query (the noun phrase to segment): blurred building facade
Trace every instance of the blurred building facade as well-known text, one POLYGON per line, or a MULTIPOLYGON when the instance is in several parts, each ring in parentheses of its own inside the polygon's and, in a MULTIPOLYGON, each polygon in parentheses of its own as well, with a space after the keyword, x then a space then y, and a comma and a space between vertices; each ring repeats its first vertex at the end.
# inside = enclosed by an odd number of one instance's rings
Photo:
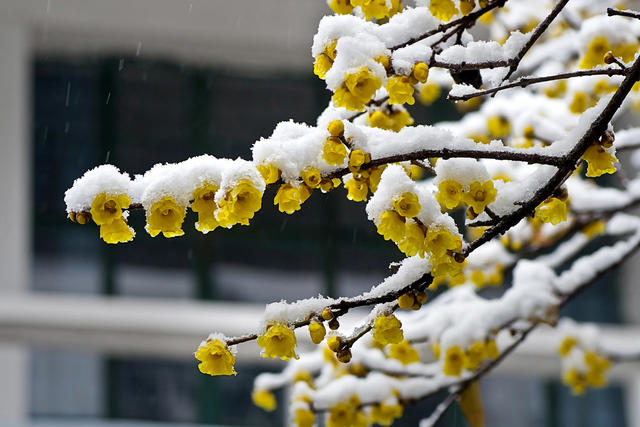
MULTIPOLYGON (((319 20, 328 10, 322 0, 227 1, 137 0, 2 0, 0 8, 0 194, 8 207, 0 211, 0 271, 4 272, 0 300, 0 425, 64 425, 109 424, 112 420, 243 425, 284 425, 284 410, 267 415, 251 405, 249 395, 254 374, 280 366, 260 360, 257 348, 241 348, 240 375, 234 378, 209 378, 198 373, 191 352, 211 329, 235 335, 254 327, 265 303, 283 298, 296 299, 323 293, 353 295, 384 279, 388 262, 399 259, 398 251, 377 237, 360 204, 349 203, 341 192, 312 197, 298 214, 286 217, 267 202, 250 227, 216 231, 205 236, 190 228, 194 218, 187 217, 184 239, 150 238, 143 230, 144 216, 133 214, 130 222, 139 233, 133 243, 111 247, 100 242, 95 227, 72 224, 64 216, 63 191, 88 169, 107 161, 134 175, 159 162, 177 162, 206 152, 220 157, 249 157, 252 142, 271 133, 277 122, 290 119, 312 123, 329 101, 329 94, 311 72, 310 44, 319 20)), ((551 343, 543 335, 497 375, 483 382, 490 425, 638 425, 636 378, 576 400, 556 381, 560 366, 551 343)), ((580 320, 614 323, 624 320, 623 308, 609 302, 624 300, 613 276, 577 299, 570 314, 580 320)), ((416 107, 412 112, 420 124, 455 117, 456 111, 443 101, 435 108, 416 107)), ((422 406, 408 416, 415 421, 429 411, 422 406)), ((461 425, 461 417, 451 415, 450 425, 461 425)))

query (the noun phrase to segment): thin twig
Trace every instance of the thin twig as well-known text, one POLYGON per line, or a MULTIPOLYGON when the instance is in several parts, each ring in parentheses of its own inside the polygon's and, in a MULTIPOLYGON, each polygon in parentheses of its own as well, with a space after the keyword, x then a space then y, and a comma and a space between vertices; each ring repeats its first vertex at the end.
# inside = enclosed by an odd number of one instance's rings
POLYGON ((607 8, 607 12, 608 16, 621 16, 633 18, 638 19, 640 19, 640 14, 635 12, 620 10, 615 9, 611 8, 607 8))
POLYGON ((448 99, 456 101, 463 101, 480 96, 492 94, 504 90, 517 87, 521 87, 523 88, 531 85, 545 82, 565 79, 585 76, 602 75, 612 76, 619 75, 626 75, 628 71, 614 68, 610 68, 606 69, 602 69, 582 70, 532 78, 530 77, 526 77, 513 82, 496 87, 467 94, 457 96, 449 94, 448 99))
POLYGON ((503 79, 505 82, 515 72, 519 64, 524 56, 546 30, 552 22, 570 0, 560 0, 546 18, 536 27, 526 43, 518 52, 511 62, 509 70, 503 79))

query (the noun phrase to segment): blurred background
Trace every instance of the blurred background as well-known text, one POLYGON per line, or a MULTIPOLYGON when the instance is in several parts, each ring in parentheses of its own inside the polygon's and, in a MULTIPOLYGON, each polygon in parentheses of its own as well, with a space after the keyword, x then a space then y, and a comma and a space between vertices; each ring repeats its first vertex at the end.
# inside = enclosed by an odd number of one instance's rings
MULTIPOLYGON (((192 351, 211 330, 235 335, 254 329, 266 303, 283 298, 294 299, 317 295, 356 295, 386 277, 388 262, 400 259, 400 252, 377 236, 360 203, 348 202, 342 189, 327 195, 314 194, 301 211, 289 217, 276 211, 270 193, 251 226, 216 231, 205 236, 194 231, 191 215, 185 222, 186 237, 175 239, 151 238, 143 231, 144 215, 135 211, 130 221, 139 234, 132 243, 114 246, 103 244, 94 225, 80 226, 66 220, 63 192, 88 169, 107 161, 132 174, 142 173, 157 162, 177 162, 199 154, 250 158, 250 147, 258 138, 270 135, 277 122, 290 119, 312 123, 328 102, 330 94, 313 74, 310 47, 319 19, 329 11, 323 0, 0 0, 0 201, 0 272, 0 426, 27 426, 286 425, 286 410, 264 413, 250 403, 253 376, 262 371, 281 369, 280 363, 259 358, 255 344, 240 346, 236 378, 208 377, 198 373, 192 351)), ((542 330, 482 385, 489 426, 640 426, 640 371, 636 365, 615 369, 611 387, 574 399, 559 381, 560 364, 551 335, 542 330)), ((620 340, 636 339, 639 299, 634 270, 610 275, 573 302, 565 313, 579 320, 605 323, 620 340)), ((419 124, 458 117, 454 106, 440 99, 433 107, 414 106, 411 112, 419 124)), ((438 403, 436 399, 410 408, 402 425, 414 424, 438 403)), ((445 425, 465 425, 455 409, 448 414, 445 425)))

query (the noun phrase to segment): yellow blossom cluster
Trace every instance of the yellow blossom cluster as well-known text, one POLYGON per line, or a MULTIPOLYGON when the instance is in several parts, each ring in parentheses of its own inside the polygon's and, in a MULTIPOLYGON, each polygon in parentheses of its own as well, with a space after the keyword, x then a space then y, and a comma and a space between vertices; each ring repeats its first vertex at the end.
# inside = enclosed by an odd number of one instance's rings
POLYGON ((478 215, 484 211, 486 206, 496 200, 497 192, 492 181, 490 180, 483 183, 477 181, 473 182, 466 188, 458 181, 451 179, 446 179, 438 184, 438 191, 436 198, 443 210, 450 210, 456 208, 459 204, 463 203, 471 207, 474 215, 478 215))
POLYGON ((339 402, 330 409, 326 422, 326 427, 367 427, 369 424, 368 420, 362 409, 360 400, 358 396, 354 395, 351 398, 344 402, 339 402))
MULTIPOLYGON (((499 357, 500 353, 494 339, 488 339, 484 341, 479 340, 474 342, 465 349, 458 345, 454 345, 446 349, 444 353, 443 368, 444 374, 450 376, 457 376, 461 375, 463 369, 471 371, 476 370, 484 360, 493 360, 499 357)), ((439 345, 434 352, 436 359, 440 359, 440 354, 439 345)))
POLYGON ((579 395, 584 394, 587 388, 601 388, 607 385, 607 379, 606 375, 611 365, 610 361, 606 356, 599 354, 595 351, 582 349, 579 342, 574 336, 569 335, 564 337, 558 349, 558 353, 565 359, 570 360, 582 359, 582 364, 566 363, 562 378, 563 383, 569 387, 574 395, 579 395))
POLYGON ((352 14, 354 7, 360 7, 364 15, 367 20, 374 19, 380 20, 394 15, 402 10, 402 5, 401 0, 392 0, 389 2, 386 0, 331 0, 329 3, 330 8, 337 14, 352 14))
POLYGON ((407 104, 412 105, 415 103, 414 94, 414 86, 418 83, 426 83, 429 73, 429 68, 427 64, 423 62, 419 62, 414 65, 410 75, 401 75, 393 76, 387 79, 386 88, 389 95, 389 99, 388 103, 391 105, 408 103, 407 104))
POLYGON ((389 113, 386 112, 385 110, 374 110, 369 113, 366 118, 366 123, 371 127, 373 127, 388 130, 392 130, 398 133, 401 129, 414 123, 413 119, 407 111, 402 109, 394 109, 389 113))

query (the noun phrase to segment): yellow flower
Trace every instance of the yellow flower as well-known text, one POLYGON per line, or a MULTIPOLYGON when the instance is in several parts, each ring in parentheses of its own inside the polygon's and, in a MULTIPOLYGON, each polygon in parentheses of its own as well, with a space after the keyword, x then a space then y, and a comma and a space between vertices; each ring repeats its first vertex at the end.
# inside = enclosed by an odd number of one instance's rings
POLYGON ((451 347, 446 350, 444 360, 443 367, 443 371, 445 375, 450 376, 458 376, 461 374, 464 363, 464 354, 460 347, 461 346, 456 345, 451 347))
POLYGON ((394 132, 398 132, 406 126, 410 125, 414 123, 413 119, 409 113, 403 110, 397 110, 393 111, 389 117, 390 121, 390 129, 394 131, 394 132))
POLYGON ((392 204, 398 214, 404 217, 408 218, 412 218, 419 214, 421 210, 421 206, 419 202, 416 194, 410 192, 406 192, 398 196, 393 200, 392 204))
POLYGON ((134 230, 128 226, 124 218, 119 218, 100 226, 100 236, 105 242, 110 244, 123 243, 132 240, 135 235, 134 230))
POLYGON ((582 231, 588 238, 593 238, 604 233, 606 229, 606 224, 603 220, 599 220, 590 223, 583 227, 582 231))
POLYGON ((593 143, 586 151, 581 158, 586 161, 588 166, 586 176, 589 177, 597 177, 606 174, 612 174, 616 172, 614 164, 617 162, 617 158, 609 153, 601 146, 597 143, 593 143))
POLYGON ((402 417, 403 413, 403 406, 399 404, 388 405, 384 403, 380 403, 372 406, 369 420, 371 423, 375 423, 380 425, 387 426, 391 425, 395 419, 402 417))
POLYGON ((389 99, 388 103, 392 105, 397 104, 402 104, 406 103, 410 105, 414 105, 415 101, 413 95, 414 89, 409 76, 392 76, 387 81, 386 88, 389 94, 389 99))
POLYGON ((171 197, 165 197, 152 205, 150 212, 148 213, 146 230, 153 237, 157 236, 161 231, 165 237, 169 238, 184 235, 184 232, 181 227, 185 217, 185 206, 179 206, 171 197))
POLYGON ((436 194, 436 198, 438 202, 443 209, 452 209, 456 208, 459 204, 462 198, 463 191, 462 186, 459 182, 451 179, 448 179, 441 182, 438 186, 438 193, 436 194))
POLYGON ((487 181, 482 184, 476 181, 470 184, 470 191, 462 194, 462 200, 468 205, 472 207, 474 212, 477 214, 481 213, 487 205, 495 201, 497 194, 492 181, 487 181))
POLYGON ((309 331, 311 339, 314 344, 319 344, 324 338, 326 333, 326 329, 322 323, 316 321, 312 321, 309 325, 309 331))
POLYGON ((330 137, 325 140, 323 147, 322 158, 330 165, 340 166, 344 164, 344 161, 347 155, 347 150, 345 146, 339 138, 335 137, 330 137))
POLYGON ((337 107, 343 107, 349 110, 354 110, 359 111, 363 110, 365 104, 371 100, 377 90, 381 87, 381 83, 380 79, 376 77, 366 68, 362 68, 356 74, 346 74, 344 84, 336 90, 333 96, 333 101, 337 107))
POLYGON ((490 136, 494 138, 502 138, 508 136, 510 132, 510 124, 507 118, 502 116, 491 116, 487 122, 487 126, 490 136))
POLYGON ((638 50, 638 43, 628 43, 620 45, 613 46, 613 55, 622 59, 622 61, 626 63, 631 61, 634 59, 635 55, 638 50))
POLYGON ((358 409, 360 402, 358 398, 354 396, 347 402, 341 402, 337 404, 330 409, 328 418, 326 422, 327 427, 365 427, 368 425, 367 420, 363 413, 358 409))
POLYGON ((328 126, 328 130, 331 136, 335 137, 339 137, 343 135, 344 131, 344 123, 340 120, 335 120, 330 122, 328 126))
POLYGON ((380 19, 387 17, 390 14, 391 10, 387 7, 386 0, 351 0, 351 4, 354 6, 360 6, 364 15, 367 20, 370 20, 371 18, 380 19))
MULTIPOLYGON (((294 421, 295 427, 313 427, 316 421, 314 413, 308 409, 297 409, 295 413, 294 421)), ((347 2, 350 0, 346 0, 347 2)))
POLYGON ((442 21, 447 22, 455 15, 459 12, 452 0, 431 0, 430 3, 429 10, 433 16, 442 21))
POLYGON ((105 193, 101 193, 96 195, 92 203, 90 211, 92 218, 97 225, 109 224, 109 223, 122 217, 122 209, 128 208, 131 202, 129 197, 125 194, 111 195, 105 193))
POLYGON ((297 188, 290 184, 282 184, 278 190, 274 199, 274 205, 278 205, 279 211, 291 214, 301 208, 301 204, 305 202, 311 193, 309 189, 305 184, 300 184, 297 188))
POLYGON ((385 169, 387 165, 378 166, 369 168, 369 187, 372 193, 376 192, 380 181, 382 173, 385 169))
POLYGON ((337 45, 337 40, 333 40, 333 41, 324 46, 323 50, 325 55, 327 55, 327 57, 333 61, 336 58, 337 54, 337 49, 336 51, 337 45))
POLYGON ((460 9, 463 15, 467 15, 472 12, 475 7, 475 0, 460 0, 460 9))
POLYGON ((564 374, 562 379, 563 383, 571 388, 571 392, 575 395, 579 395, 584 394, 586 389, 585 378, 576 368, 572 368, 567 370, 564 374))
POLYGON ((392 128, 393 124, 391 118, 386 114, 382 111, 372 111, 366 118, 366 121, 369 126, 372 127, 388 130, 392 128))
POLYGON ((427 64, 423 62, 419 62, 414 65, 414 66, 412 70, 412 77, 416 79, 418 82, 425 83, 427 82, 429 72, 429 68, 427 64))
POLYGON ((327 72, 332 68, 333 62, 326 54, 323 53, 318 55, 314 59, 314 73, 321 79, 325 78, 327 72))
POLYGON ((404 338, 402 328, 401 330, 402 324, 393 314, 388 316, 379 316, 375 321, 373 329, 373 336, 374 340, 383 345, 390 344, 399 344, 404 338))
POLYGON ((600 355, 593 351, 587 351, 584 355, 584 360, 589 369, 601 372, 607 371, 610 367, 610 363, 609 359, 600 355))
MULTIPOLYGON (((454 283, 453 279, 460 274, 464 264, 456 262, 454 258, 450 256, 445 256, 436 259, 435 262, 436 262, 432 269, 432 275, 435 277, 443 276, 452 278, 450 285, 452 286, 463 283, 454 283)), ((464 275, 460 275, 460 279, 465 280, 464 275)))
POLYGON ((439 259, 447 255, 449 251, 454 252, 459 252, 462 248, 462 241, 460 237, 455 235, 445 228, 444 227, 430 226, 427 230, 425 241, 425 249, 432 254, 432 259, 439 259))
POLYGON ((337 14, 351 14, 353 10, 353 6, 351 5, 350 0, 331 0, 330 4, 329 2, 329 7, 337 14))
POLYGON ((404 238, 398 243, 398 248, 407 256, 414 256, 418 254, 422 257, 424 256, 425 246, 425 235, 420 225, 414 222, 407 222, 405 226, 404 238))
POLYGON ((581 114, 589 108, 594 106, 597 102, 597 98, 591 97, 586 93, 582 91, 578 91, 574 93, 572 101, 569 105, 569 109, 572 113, 577 114, 581 114))
POLYGON ((476 341, 466 350, 464 360, 464 368, 468 370, 473 370, 477 369, 479 365, 485 358, 485 345, 483 341, 476 341))
POLYGON ((430 344, 430 348, 433 354, 433 356, 435 360, 439 360, 440 359, 441 351, 441 347, 439 343, 438 342, 434 342, 430 344))
POLYGON ((262 164, 256 167, 263 178, 266 184, 271 184, 277 182, 281 176, 281 172, 278 167, 270 163, 271 164, 262 164))
POLYGON ((567 88, 567 84, 566 80, 560 80, 544 89, 544 93, 547 97, 552 98, 561 98, 566 92, 567 88))
POLYGON ((368 186, 366 181, 353 178, 350 180, 345 182, 345 186, 348 192, 347 195, 348 199, 355 201, 366 201, 368 193, 368 186))
POLYGON ((385 211, 380 217, 380 222, 377 227, 378 233, 382 235, 385 240, 391 240, 395 242, 401 241, 405 233, 405 221, 403 217, 399 215, 394 211, 385 211))
POLYGON ((587 48, 587 51, 579 64, 580 68, 587 69, 593 68, 598 65, 604 65, 604 56, 607 52, 611 50, 611 46, 609 42, 606 37, 602 36, 597 36, 590 42, 587 48))
POLYGON ((215 340, 208 340, 204 346, 200 346, 195 353, 196 359, 200 361, 198 368, 202 373, 214 376, 221 375, 235 375, 236 373, 234 366, 236 358, 229 350, 226 344, 217 339, 215 340))
POLYGON ((543 222, 555 225, 559 224, 567 219, 567 206, 566 202, 554 197, 552 197, 539 205, 535 210, 535 218, 536 218, 543 222))
POLYGON ((367 155, 361 150, 357 149, 351 151, 349 155, 348 167, 351 172, 355 172, 359 171, 362 165, 367 162, 367 155))
POLYGON ((398 307, 401 309, 409 309, 413 307, 416 301, 414 296, 413 293, 409 292, 402 295, 398 298, 398 307))
POLYGON ((562 341, 558 349, 558 353, 563 357, 565 357, 569 355, 571 351, 577 343, 577 341, 574 337, 570 336, 566 336, 562 341))
POLYGON ((193 194, 193 201, 191 204, 191 210, 198 213, 198 221, 196 224, 196 229, 206 234, 207 233, 214 230, 219 225, 214 215, 214 212, 217 207, 214 198, 219 187, 209 184, 204 184, 203 186, 195 190, 193 194))
POLYGON ((266 390, 254 390, 252 393, 252 400, 254 405, 266 411, 271 412, 275 410, 277 405, 275 397, 270 391, 266 390))
POLYGON ((485 346, 486 357, 489 359, 497 359, 500 355, 500 353, 496 343, 494 339, 490 339, 486 341, 485 346))
POLYGON ((289 327, 282 323, 275 323, 275 324, 268 326, 266 331, 258 337, 257 342, 258 345, 263 348, 262 357, 274 358, 278 357, 284 360, 288 360, 291 358, 299 359, 295 352, 296 338, 294 331, 289 327))
POLYGON ((244 179, 239 181, 237 185, 228 191, 220 202, 218 211, 216 211, 216 218, 221 226, 225 227, 229 227, 238 223, 244 225, 248 225, 250 220, 261 207, 262 199, 262 192, 256 188, 250 180, 244 179))
POLYGON ((309 167, 301 172, 301 177, 305 184, 310 188, 316 188, 320 185, 322 178, 320 172, 317 168, 309 167))
POLYGON ((432 83, 426 83, 421 87, 419 94, 419 99, 421 103, 427 106, 433 104, 440 96, 441 90, 438 84, 432 83))
POLYGON ((313 377, 309 371, 307 370, 301 369, 295 373, 294 377, 292 381, 294 383, 300 382, 304 382, 306 383, 311 387, 313 387, 313 377))
POLYGON ((419 362, 420 360, 418 353, 410 344, 408 341, 404 340, 397 344, 391 344, 389 350, 389 357, 400 361, 403 365, 407 365, 413 363, 419 362))

